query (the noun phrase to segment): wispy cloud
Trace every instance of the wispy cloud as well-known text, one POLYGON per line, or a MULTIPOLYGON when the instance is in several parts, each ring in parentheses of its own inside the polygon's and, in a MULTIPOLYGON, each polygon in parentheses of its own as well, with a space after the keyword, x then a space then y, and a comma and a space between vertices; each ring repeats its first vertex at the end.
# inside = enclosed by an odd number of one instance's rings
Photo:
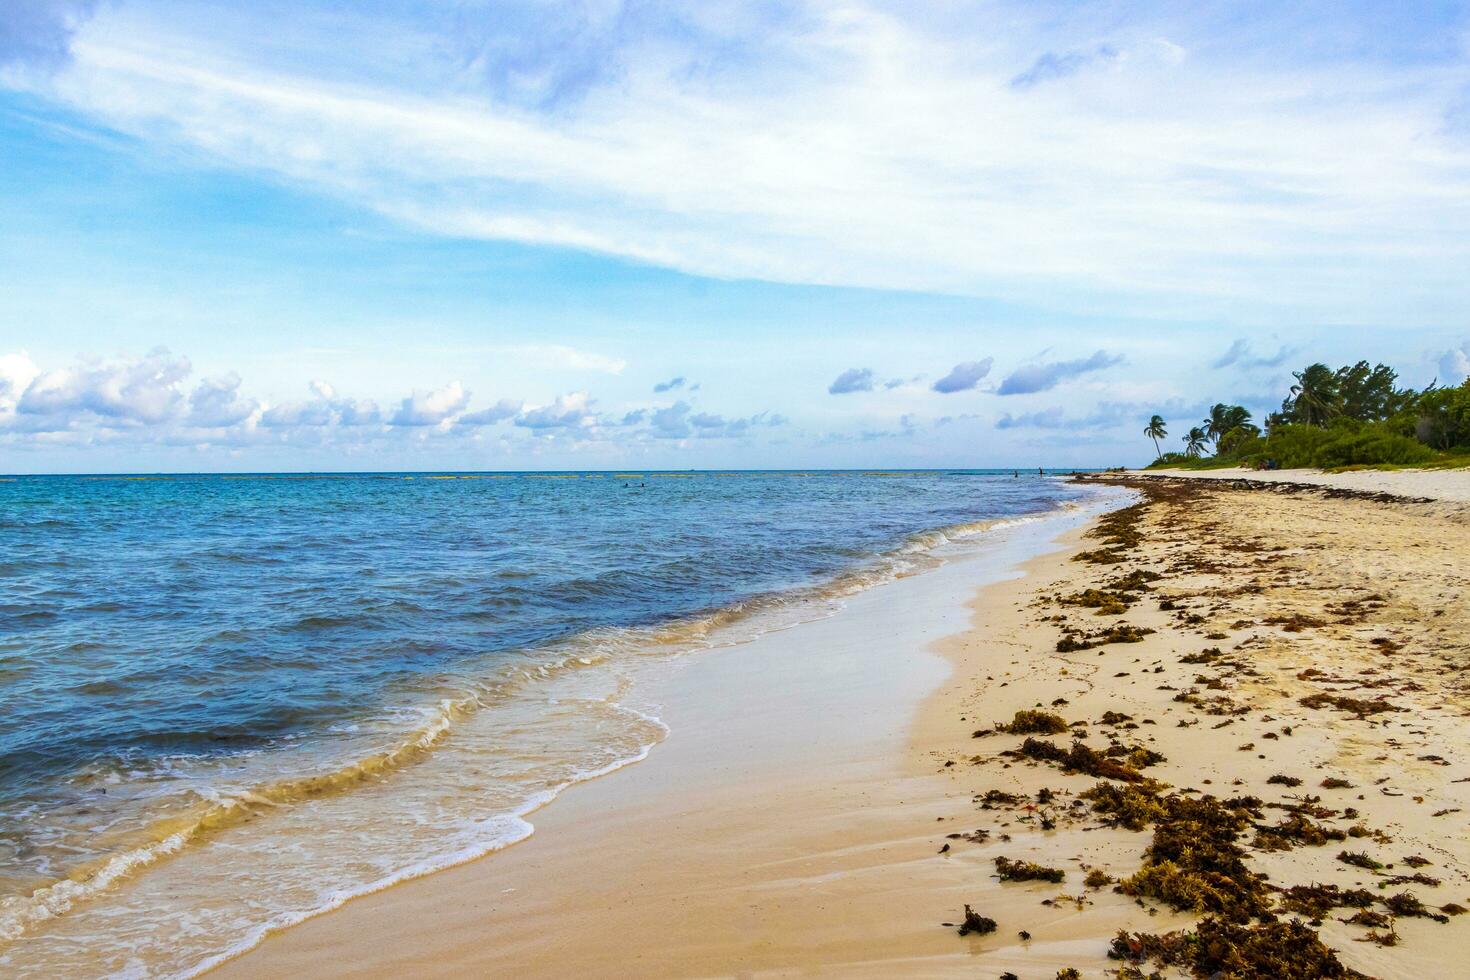
POLYGON ((1065 379, 1096 371, 1121 363, 1123 359, 1122 354, 1111 354, 1103 350, 1098 350, 1091 356, 1081 359, 1027 365, 1017 369, 1005 378, 998 389, 999 395, 1014 395, 1035 393, 1051 389, 1065 379))
POLYGON ((72 39, 80 25, 92 16, 97 6, 97 0, 6 0, 0 7, 0 69, 10 66, 48 70, 59 68, 69 60, 72 39))
POLYGON ((962 362, 954 366, 949 373, 932 384, 932 390, 946 394, 974 389, 977 384, 989 374, 993 364, 993 358, 988 357, 979 361, 962 362))
POLYGON ((871 0, 763 17, 724 4, 706 15, 670 5, 624 6, 566 37, 561 16, 524 16, 524 37, 501 32, 463 51, 463 21, 395 47, 389 59, 371 47, 399 34, 376 4, 332 21, 365 45, 326 69, 311 58, 268 57, 244 40, 209 35, 210 20, 103 8, 73 39, 73 63, 28 90, 149 143, 305 186, 437 234, 575 247, 722 277, 931 290, 1024 299, 1094 311, 1103 299, 1158 310, 1310 310, 1341 322, 1410 322, 1405 310, 1444 311, 1470 258, 1470 214, 1450 204, 1470 197, 1470 146, 1445 129, 1464 86, 1462 63, 1360 58, 1348 44, 1306 63, 1274 43, 1288 11, 1254 20, 1234 41, 1253 50, 1249 61, 1189 33, 1220 26, 1203 17, 1193 29, 1162 8, 1141 7, 1107 27, 1083 12, 1043 14, 1027 4, 969 5, 920 16, 871 0), (1043 82, 1107 62, 1087 89, 1043 82))
POLYGON ((678 376, 667 381, 658 383, 653 386, 654 393, 663 393, 680 389, 685 385, 686 379, 682 376, 678 376))
POLYGON ((1278 367, 1296 353, 1297 349, 1284 345, 1279 348, 1276 354, 1268 356, 1256 356, 1250 344, 1244 337, 1235 340, 1223 354, 1210 364, 1212 368, 1221 369, 1230 366, 1249 368, 1278 367))
POLYGON ((872 370, 867 368, 852 368, 842 372, 828 387, 828 392, 835 395, 871 391, 874 386, 874 374, 872 370))
POLYGON ((1109 45, 1101 45, 1089 51, 1071 51, 1060 54, 1048 51, 1044 53, 1025 71, 1012 78, 1009 84, 1012 89, 1028 89, 1045 82, 1071 76, 1091 64, 1115 61, 1118 57, 1118 51, 1109 45))

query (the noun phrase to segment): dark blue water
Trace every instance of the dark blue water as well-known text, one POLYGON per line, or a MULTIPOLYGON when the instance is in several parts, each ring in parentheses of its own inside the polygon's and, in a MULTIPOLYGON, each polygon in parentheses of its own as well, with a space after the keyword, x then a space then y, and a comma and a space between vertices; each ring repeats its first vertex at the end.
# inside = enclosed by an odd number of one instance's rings
POLYGON ((925 530, 1052 509, 1083 492, 1059 480, 974 473, 768 474, 519 475, 450 479, 394 474, 333 477, 20 478, 0 483, 0 886, 14 895, 68 870, 61 853, 94 851, 77 841, 78 827, 112 827, 146 795, 131 788, 165 772, 177 781, 184 763, 275 753, 294 759, 318 739, 324 746, 359 722, 444 693, 468 668, 535 663, 560 644, 589 631, 645 627, 812 585, 872 562, 925 530), (58 831, 54 813, 80 813, 58 831))

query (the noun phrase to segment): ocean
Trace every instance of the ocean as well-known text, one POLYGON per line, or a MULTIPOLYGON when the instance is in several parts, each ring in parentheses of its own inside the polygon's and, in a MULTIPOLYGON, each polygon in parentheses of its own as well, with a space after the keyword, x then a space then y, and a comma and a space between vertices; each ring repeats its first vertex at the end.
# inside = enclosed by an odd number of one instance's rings
POLYGON ((950 542, 980 542, 997 523, 1033 518, 1088 499, 1091 491, 1052 477, 996 471, 896 472, 393 474, 7 478, 0 488, 0 973, 31 975, 188 976, 280 928, 390 883, 483 855, 532 833, 527 815, 568 786, 643 758, 668 729, 630 694, 626 665, 651 657, 678 657, 825 615, 848 594, 934 565, 950 542))

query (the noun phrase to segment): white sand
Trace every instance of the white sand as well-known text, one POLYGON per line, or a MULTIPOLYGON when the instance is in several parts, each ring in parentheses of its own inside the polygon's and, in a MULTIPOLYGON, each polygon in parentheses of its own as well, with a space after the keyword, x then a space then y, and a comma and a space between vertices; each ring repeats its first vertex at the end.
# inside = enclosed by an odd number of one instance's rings
POLYGON ((1169 469, 1148 471, 1137 474, 1143 476, 1162 476, 1212 480, 1244 480, 1320 485, 1358 491, 1379 492, 1406 497, 1418 497, 1448 502, 1470 502, 1470 470, 1437 470, 1359 471, 1332 473, 1309 469, 1261 471, 1237 468, 1202 471, 1169 469))

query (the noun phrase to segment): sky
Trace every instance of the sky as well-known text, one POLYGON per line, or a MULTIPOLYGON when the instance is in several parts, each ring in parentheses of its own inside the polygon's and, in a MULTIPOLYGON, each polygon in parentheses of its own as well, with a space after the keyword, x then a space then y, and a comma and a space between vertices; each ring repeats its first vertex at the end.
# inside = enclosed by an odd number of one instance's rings
POLYGON ((1172 444, 1218 400, 1269 412, 1308 362, 1387 361, 1413 386, 1470 374, 1470 2, 997 2, 549 0, 7 0, 0 4, 0 472, 1073 466, 1140 465, 1154 454, 1141 429, 1155 412, 1167 419, 1172 444))

